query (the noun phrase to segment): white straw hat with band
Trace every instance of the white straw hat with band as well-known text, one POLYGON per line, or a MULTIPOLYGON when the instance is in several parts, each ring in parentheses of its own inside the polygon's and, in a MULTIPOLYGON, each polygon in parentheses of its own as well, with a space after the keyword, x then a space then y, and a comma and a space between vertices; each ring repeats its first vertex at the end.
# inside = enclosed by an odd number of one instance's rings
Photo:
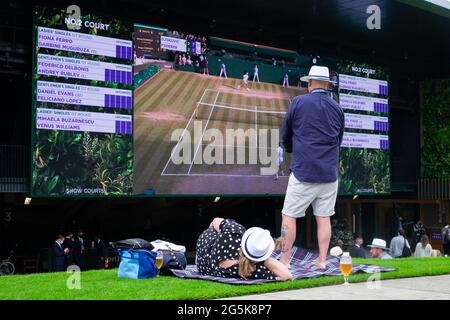
POLYGON ((258 227, 253 227, 246 230, 242 238, 241 243, 241 248, 245 256, 250 260, 256 262, 260 262, 265 260, 270 257, 274 250, 275 244, 273 239, 269 231, 258 227))
POLYGON ((329 74, 329 70, 328 67, 322 66, 315 66, 315 65, 311 67, 311 68, 308 75, 306 76, 301 77, 300 80, 304 82, 308 82, 310 80, 316 80, 320 81, 331 82, 329 74))
POLYGON ((368 245, 368 247, 375 248, 379 248, 381 249, 388 250, 390 249, 386 247, 386 241, 382 239, 374 238, 371 245, 368 245))

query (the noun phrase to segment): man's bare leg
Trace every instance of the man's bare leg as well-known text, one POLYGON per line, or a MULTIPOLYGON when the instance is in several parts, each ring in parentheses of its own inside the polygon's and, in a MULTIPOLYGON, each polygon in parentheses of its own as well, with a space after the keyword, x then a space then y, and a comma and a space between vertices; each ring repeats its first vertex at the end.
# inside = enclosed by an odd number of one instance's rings
POLYGON ((330 217, 322 217, 316 216, 317 230, 319 249, 319 256, 316 262, 316 267, 321 269, 325 269, 325 263, 331 237, 331 228, 330 217))
POLYGON ((282 214, 281 235, 281 255, 280 260, 283 264, 288 265, 289 264, 292 247, 296 237, 296 218, 291 217, 284 214, 282 214))

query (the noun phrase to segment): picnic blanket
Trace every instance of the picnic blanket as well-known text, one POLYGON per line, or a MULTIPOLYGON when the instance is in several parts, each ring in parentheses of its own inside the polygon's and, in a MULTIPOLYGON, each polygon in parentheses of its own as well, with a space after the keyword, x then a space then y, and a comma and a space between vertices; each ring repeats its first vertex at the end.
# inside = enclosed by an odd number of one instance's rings
MULTIPOLYGON (((311 251, 297 247, 293 247, 290 263, 291 267, 291 271, 295 279, 309 278, 327 275, 334 276, 342 275, 339 266, 339 257, 327 256, 327 268, 324 270, 318 270, 315 266, 315 261, 318 256, 318 252, 311 251)), ((267 280, 263 279, 253 280, 246 280, 239 278, 223 278, 205 275, 201 275, 198 271, 196 265, 189 265, 183 270, 171 270, 174 275, 181 278, 198 279, 210 280, 230 284, 258 284, 263 283, 272 282, 275 280, 267 280)), ((352 274, 359 272, 372 273, 392 271, 397 270, 394 268, 387 268, 373 265, 361 264, 353 264, 352 274)), ((272 258, 279 259, 280 255, 280 250, 277 250, 272 254, 272 258)))

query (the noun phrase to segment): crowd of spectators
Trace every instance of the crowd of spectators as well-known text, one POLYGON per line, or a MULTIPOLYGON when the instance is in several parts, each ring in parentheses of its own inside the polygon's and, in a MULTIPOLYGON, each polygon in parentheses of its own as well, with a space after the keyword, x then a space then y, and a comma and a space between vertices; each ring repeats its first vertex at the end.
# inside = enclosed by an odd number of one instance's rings
POLYGON ((442 256, 440 255, 450 256, 450 228, 449 223, 445 223, 441 230, 441 239, 443 250, 433 249, 427 231, 420 220, 414 224, 413 229, 415 246, 411 245, 407 237, 404 229, 402 228, 403 224, 399 224, 399 228, 396 235, 390 241, 388 246, 386 241, 378 238, 374 238, 371 244, 367 246, 370 250, 365 249, 363 237, 358 236, 354 237, 348 227, 346 220, 344 219, 340 221, 333 220, 333 227, 331 243, 332 249, 330 252, 338 252, 341 254, 345 251, 350 252, 350 256, 360 258, 367 258, 371 257, 384 259, 397 258, 442 256), (342 250, 335 250, 339 248, 342 250))
POLYGON ((94 254, 96 262, 95 268, 100 269, 108 268, 108 254, 107 247, 101 236, 97 235, 91 240, 88 239, 84 231, 80 230, 78 233, 68 232, 65 234, 59 234, 53 243, 51 249, 51 259, 50 264, 52 267, 53 271, 65 271, 69 267, 74 265, 79 267, 81 270, 85 270, 87 267, 86 255, 89 250, 94 254))

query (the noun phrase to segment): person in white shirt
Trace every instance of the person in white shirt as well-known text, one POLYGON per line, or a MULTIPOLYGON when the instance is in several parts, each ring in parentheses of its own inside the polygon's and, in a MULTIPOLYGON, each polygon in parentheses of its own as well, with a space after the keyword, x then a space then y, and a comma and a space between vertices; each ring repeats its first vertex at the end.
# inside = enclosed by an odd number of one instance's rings
POLYGON ((223 61, 221 64, 221 67, 219 77, 219 79, 222 75, 223 74, 225 78, 227 78, 226 67, 226 66, 223 61))
POLYGON ((430 257, 433 249, 432 250, 432 246, 430 245, 428 236, 424 234, 421 238, 421 241, 417 243, 414 254, 414 257, 430 257))
MULTIPOLYGON (((249 76, 248 72, 245 72, 243 76, 242 87, 245 87, 247 91, 249 91, 248 84, 248 80, 249 76)), ((238 89, 241 89, 241 85, 238 85, 238 89)))
POLYGON ((278 169, 274 178, 276 181, 279 177, 279 173, 281 170, 281 175, 283 176, 284 174, 282 168, 282 164, 284 160, 283 159, 283 153, 284 151, 282 147, 280 142, 277 149, 277 163, 278 169))
POLYGON ((259 84, 259 72, 258 74, 259 70, 257 64, 254 64, 254 69, 253 82, 255 82, 255 79, 259 84))
POLYGON ((390 253, 393 258, 397 258, 402 257, 402 253, 405 245, 409 248, 411 248, 408 242, 408 241, 405 237, 405 233, 403 229, 399 229, 398 231, 398 235, 391 240, 390 247, 390 253))
POLYGON ((283 79, 283 87, 289 87, 289 77, 287 73, 286 73, 283 79))

